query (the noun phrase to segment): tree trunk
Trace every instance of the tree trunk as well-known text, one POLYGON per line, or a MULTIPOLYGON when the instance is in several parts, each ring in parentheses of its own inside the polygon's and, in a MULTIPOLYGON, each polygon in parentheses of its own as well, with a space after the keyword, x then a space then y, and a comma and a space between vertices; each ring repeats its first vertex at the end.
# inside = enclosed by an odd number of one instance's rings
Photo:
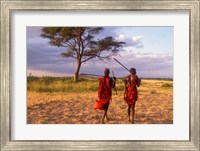
POLYGON ((77 65, 74 75, 74 82, 78 82, 79 73, 81 65, 81 61, 79 60, 77 60, 77 65))

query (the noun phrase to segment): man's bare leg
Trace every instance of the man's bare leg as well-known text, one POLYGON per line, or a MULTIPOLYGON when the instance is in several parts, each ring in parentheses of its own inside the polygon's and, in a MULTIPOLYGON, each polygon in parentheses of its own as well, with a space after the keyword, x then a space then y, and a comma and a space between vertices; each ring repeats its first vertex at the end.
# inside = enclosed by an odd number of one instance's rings
POLYGON ((130 123, 130 119, 131 107, 132 106, 128 105, 128 120, 130 123))
POLYGON ((109 105, 107 107, 106 115, 105 116, 107 122, 108 120, 108 118, 107 113, 109 105))
POLYGON ((102 118, 102 122, 100 123, 104 124, 104 120, 106 116, 107 118, 107 114, 108 108, 107 106, 104 111, 103 117, 102 118))
POLYGON ((132 110, 132 124, 134 124, 134 120, 135 108, 135 103, 131 106, 132 110))
POLYGON ((106 116, 107 110, 104 110, 104 112, 101 123, 104 124, 104 120, 106 116))

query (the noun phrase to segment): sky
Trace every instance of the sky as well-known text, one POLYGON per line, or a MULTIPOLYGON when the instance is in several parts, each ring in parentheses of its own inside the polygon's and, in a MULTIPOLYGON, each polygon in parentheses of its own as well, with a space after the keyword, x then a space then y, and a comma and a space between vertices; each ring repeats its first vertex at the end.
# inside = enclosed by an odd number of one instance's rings
MULTIPOLYGON (((108 61, 104 62, 97 59, 90 60, 87 62, 82 64, 80 71, 80 73, 85 73, 103 75, 104 68, 108 68, 114 71, 114 75, 117 77, 125 77, 130 73, 127 71, 112 58, 115 58, 121 62, 125 66, 129 69, 132 68, 136 68, 138 76, 144 78, 173 78, 173 58, 174 44, 173 27, 168 26, 156 27, 148 27, 142 26, 134 27, 118 27, 113 26, 111 27, 103 27, 104 29, 100 35, 100 37, 112 36, 118 41, 123 41, 127 43, 120 48, 119 55, 113 57, 108 61)), ((76 68, 76 61, 72 58, 65 58, 60 55, 64 52, 68 50, 62 48, 49 45, 49 39, 43 38, 40 36, 42 27, 34 26, 28 26, 26 31, 27 33, 27 73, 36 76, 54 76, 58 77, 69 76, 73 76, 74 72, 76 68)))

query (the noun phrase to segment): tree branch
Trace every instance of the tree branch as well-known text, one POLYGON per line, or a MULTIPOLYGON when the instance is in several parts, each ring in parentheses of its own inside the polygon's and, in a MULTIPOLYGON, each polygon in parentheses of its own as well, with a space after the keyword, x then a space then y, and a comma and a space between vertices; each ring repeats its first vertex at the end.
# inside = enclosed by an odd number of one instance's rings
POLYGON ((95 55, 93 56, 88 58, 80 62, 82 63, 87 61, 96 57, 95 55))

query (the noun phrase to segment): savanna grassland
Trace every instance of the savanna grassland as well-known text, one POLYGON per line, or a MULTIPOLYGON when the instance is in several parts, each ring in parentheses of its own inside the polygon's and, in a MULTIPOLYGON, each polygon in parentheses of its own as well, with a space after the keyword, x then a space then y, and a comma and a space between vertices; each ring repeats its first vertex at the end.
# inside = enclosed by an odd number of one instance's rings
MULTIPOLYGON (((73 78, 69 77, 64 78, 48 77, 28 77, 27 82, 28 97, 27 104, 27 123, 30 124, 99 124, 99 121, 102 115, 102 111, 92 109, 97 98, 98 80, 97 78, 85 78, 81 77, 78 83, 73 83, 73 78)), ((138 89, 139 93, 139 98, 136 104, 135 120, 135 124, 173 124, 173 81, 164 79, 142 79, 141 85, 138 89)), ((123 99, 123 79, 117 79, 117 85, 116 83, 117 95, 115 90, 113 90, 112 102, 109 107, 108 114, 108 120, 104 123, 109 124, 129 124, 127 116, 127 106, 123 99)))

